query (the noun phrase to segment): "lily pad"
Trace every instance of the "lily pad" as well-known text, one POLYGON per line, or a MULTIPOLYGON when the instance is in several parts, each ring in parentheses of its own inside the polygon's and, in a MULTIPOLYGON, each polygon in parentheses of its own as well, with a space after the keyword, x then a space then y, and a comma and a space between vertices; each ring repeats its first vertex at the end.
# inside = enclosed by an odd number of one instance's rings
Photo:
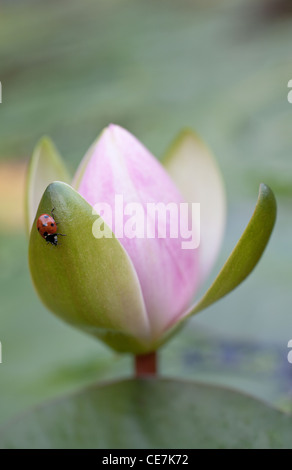
POLYGON ((176 381, 168 379, 145 378, 126 380, 109 384, 92 386, 73 395, 34 409, 3 429, 0 435, 0 448, 108 448, 241 448, 292 448, 291 436, 292 430, 292 420, 290 416, 271 408, 262 402, 244 394, 223 388, 188 382, 176 381))

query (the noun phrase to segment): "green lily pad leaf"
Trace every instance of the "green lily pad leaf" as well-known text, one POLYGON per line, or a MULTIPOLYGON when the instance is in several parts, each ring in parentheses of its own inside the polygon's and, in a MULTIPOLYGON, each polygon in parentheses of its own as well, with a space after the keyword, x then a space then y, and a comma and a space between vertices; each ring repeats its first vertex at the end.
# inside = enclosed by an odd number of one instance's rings
POLYGON ((205 280, 213 266, 220 249, 225 227, 226 215, 226 199, 224 183, 222 176, 216 161, 211 152, 198 136, 192 130, 186 130, 181 132, 177 138, 170 147, 162 161, 166 169, 181 192, 188 203, 200 203, 200 231, 201 235, 200 248, 200 277, 202 283, 205 280))
POLYGON ((257 203, 252 217, 243 234, 216 279, 200 301, 187 313, 187 316, 195 314, 206 308, 226 295, 238 286, 252 271, 261 257, 270 237, 275 223, 277 210, 275 197, 271 189, 264 184, 261 184, 257 203))
POLYGON ((25 214, 27 230, 29 234, 41 197, 47 186, 54 181, 62 181, 69 183, 71 179, 61 157, 58 152, 53 143, 49 138, 43 137, 38 143, 35 148, 29 164, 27 179, 25 201, 25 214))
POLYGON ((291 448, 292 421, 290 416, 272 408, 262 402, 241 393, 218 387, 200 384, 184 382, 167 379, 146 378, 126 380, 106 385, 93 386, 75 394, 33 410, 4 428, 0 435, 0 448, 34 448, 58 449, 69 448, 101 448, 105 449, 126 448, 193 448, 197 449, 210 448, 224 448, 228 449, 239 448, 253 449, 268 448, 291 448))
POLYGON ((30 236, 29 249, 29 263, 33 282, 40 297, 46 306, 64 320, 101 339, 118 351, 127 351, 137 353, 146 351, 149 339, 149 325, 138 277, 131 261, 125 250, 101 218, 98 223, 111 237, 94 238, 93 227, 99 217, 92 208, 71 186, 61 182, 54 182, 48 186, 41 200, 30 236), (58 232, 67 236, 58 235, 58 246, 47 244, 45 239, 41 237, 36 228, 36 220, 43 213, 49 214, 54 207, 54 217, 58 225, 58 232))

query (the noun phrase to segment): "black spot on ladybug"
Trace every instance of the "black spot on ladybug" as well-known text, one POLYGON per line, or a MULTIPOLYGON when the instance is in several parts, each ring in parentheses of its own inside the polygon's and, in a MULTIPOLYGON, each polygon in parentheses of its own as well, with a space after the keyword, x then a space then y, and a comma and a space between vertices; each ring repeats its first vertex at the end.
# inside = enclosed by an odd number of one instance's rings
POLYGON ((45 236, 43 237, 45 237, 49 236, 48 235, 47 231, 46 233, 45 231, 43 235, 45 236))
POLYGON ((39 232, 39 227, 37 229, 39 232))
POLYGON ((51 223, 52 228, 55 224, 53 223, 51 223))

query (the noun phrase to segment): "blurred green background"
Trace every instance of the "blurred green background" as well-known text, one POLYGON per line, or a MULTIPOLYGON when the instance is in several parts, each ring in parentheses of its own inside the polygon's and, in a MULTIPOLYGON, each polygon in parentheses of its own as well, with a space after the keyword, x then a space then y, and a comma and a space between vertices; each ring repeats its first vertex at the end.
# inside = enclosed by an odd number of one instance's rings
POLYGON ((38 299, 30 280, 27 263, 27 241, 22 220, 25 165, 37 140, 45 133, 53 138, 73 174, 82 156, 104 126, 111 122, 122 125, 135 135, 159 158, 181 128, 187 126, 197 130, 216 154, 226 182, 228 201, 228 222, 222 251, 213 273, 214 277, 241 234, 253 211, 260 181, 269 184, 277 197, 279 212, 276 227, 266 253, 253 274, 239 289, 190 321, 189 327, 161 350, 160 368, 163 375, 224 384, 262 398, 284 409, 292 409, 292 365, 287 362, 287 343, 292 337, 292 257, 291 246, 292 226, 291 213, 292 191, 292 104, 287 103, 288 82, 292 77, 292 9, 290 1, 252 0, 213 1, 169 0, 108 0, 2 1, 0 7, 0 80, 2 84, 2 102, 0 110, 0 335, 3 362, 0 366, 0 424, 31 406, 91 382, 132 374, 132 358, 115 354, 101 344, 64 324, 47 312, 38 299))

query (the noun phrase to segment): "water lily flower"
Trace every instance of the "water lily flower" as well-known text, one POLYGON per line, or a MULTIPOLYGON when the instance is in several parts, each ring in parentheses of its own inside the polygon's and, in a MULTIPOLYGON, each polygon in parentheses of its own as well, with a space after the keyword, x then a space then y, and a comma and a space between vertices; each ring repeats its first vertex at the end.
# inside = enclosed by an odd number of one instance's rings
POLYGON ((272 192, 264 183, 260 187, 259 198, 253 215, 244 233, 213 284, 200 301, 193 302, 195 294, 212 269, 220 248, 225 224, 225 193, 221 175, 214 158, 197 136, 190 131, 183 132, 170 148, 161 164, 134 136, 120 126, 110 125, 101 134, 84 157, 71 183, 64 165, 55 148, 48 139, 41 140, 32 157, 28 174, 26 206, 28 226, 30 231, 29 260, 31 275, 39 296, 52 312, 71 324, 99 338, 117 351, 145 354, 155 350, 169 338, 189 316, 197 313, 228 293, 247 277, 257 263, 270 237, 276 217, 276 203, 272 192), (36 229, 36 222, 41 214, 49 214, 53 208, 59 231, 66 236, 55 246, 48 246, 36 229), (200 204, 200 217, 190 224, 194 203, 200 204), (157 225, 156 211, 160 208, 166 208, 162 225, 157 225))

